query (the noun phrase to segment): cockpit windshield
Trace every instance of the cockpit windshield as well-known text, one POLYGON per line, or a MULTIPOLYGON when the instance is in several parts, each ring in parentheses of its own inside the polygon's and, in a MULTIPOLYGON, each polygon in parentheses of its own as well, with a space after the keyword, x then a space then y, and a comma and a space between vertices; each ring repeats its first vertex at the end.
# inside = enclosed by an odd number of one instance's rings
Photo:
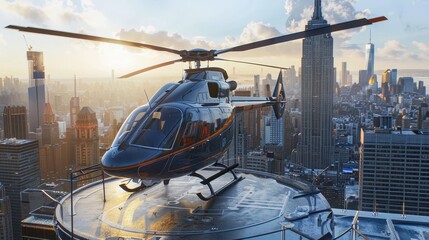
POLYGON ((162 149, 171 149, 175 141, 177 136, 178 130, 182 121, 182 113, 179 109, 170 107, 161 107, 150 114, 147 118, 141 127, 141 129, 133 140, 132 144, 153 148, 162 149))
POLYGON ((137 108, 130 114, 122 125, 112 144, 112 146, 119 145, 124 140, 126 135, 132 130, 143 117, 149 108, 149 106, 148 105, 144 105, 137 108))

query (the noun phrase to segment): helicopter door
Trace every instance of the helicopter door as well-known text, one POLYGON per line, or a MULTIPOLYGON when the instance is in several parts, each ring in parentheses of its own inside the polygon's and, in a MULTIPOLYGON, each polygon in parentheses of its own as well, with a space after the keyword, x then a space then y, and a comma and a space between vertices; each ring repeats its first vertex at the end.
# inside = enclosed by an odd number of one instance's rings
POLYGON ((206 152, 210 152, 210 140, 208 139, 211 134, 212 136, 213 130, 213 123, 210 112, 208 109, 201 108, 203 109, 200 109, 200 124, 201 124, 200 128, 199 139, 203 141, 204 141, 201 145, 201 150, 206 152))
POLYGON ((185 123, 184 130, 179 140, 179 147, 186 150, 175 155, 172 160, 169 169, 170 172, 174 172, 184 168, 184 165, 198 169, 205 165, 205 160, 210 159, 214 152, 212 151, 211 146, 214 142, 208 138, 213 135, 213 121, 209 110, 204 108, 200 108, 198 109, 188 109, 186 112, 184 121, 185 123))
POLYGON ((223 126, 222 113, 220 108, 211 108, 210 110, 212 115, 214 128, 215 136, 213 139, 213 141, 210 146, 212 152, 217 152, 221 151, 221 137, 220 132, 223 126))

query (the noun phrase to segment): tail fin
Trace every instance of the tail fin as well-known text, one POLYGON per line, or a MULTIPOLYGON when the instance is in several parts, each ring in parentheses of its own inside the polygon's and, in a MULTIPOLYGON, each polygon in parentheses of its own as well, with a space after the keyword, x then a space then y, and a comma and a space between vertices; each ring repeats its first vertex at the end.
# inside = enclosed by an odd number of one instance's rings
POLYGON ((282 79, 282 71, 280 70, 277 80, 276 85, 274 89, 272 98, 277 102, 273 105, 273 109, 275 113, 275 115, 277 119, 281 118, 284 112, 286 105, 286 99, 283 82, 282 79))

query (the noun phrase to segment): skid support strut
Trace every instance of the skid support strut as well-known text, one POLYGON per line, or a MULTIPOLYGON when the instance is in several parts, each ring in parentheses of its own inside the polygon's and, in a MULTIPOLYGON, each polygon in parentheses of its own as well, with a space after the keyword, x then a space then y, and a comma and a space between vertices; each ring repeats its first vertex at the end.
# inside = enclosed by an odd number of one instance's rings
POLYGON ((233 170, 237 167, 238 167, 238 163, 234 164, 230 166, 229 167, 223 164, 219 163, 216 163, 212 166, 218 167, 222 167, 223 169, 211 176, 207 178, 198 173, 194 172, 189 175, 192 176, 197 177, 201 179, 202 179, 201 184, 206 185, 208 186, 210 191, 211 195, 206 197, 201 194, 203 193, 197 193, 197 195, 201 200, 206 201, 207 201, 218 195, 234 184, 243 179, 242 175, 238 177, 233 170), (218 190, 214 192, 213 186, 212 188, 211 181, 212 181, 227 173, 229 172, 234 176, 233 180, 228 183, 218 190))

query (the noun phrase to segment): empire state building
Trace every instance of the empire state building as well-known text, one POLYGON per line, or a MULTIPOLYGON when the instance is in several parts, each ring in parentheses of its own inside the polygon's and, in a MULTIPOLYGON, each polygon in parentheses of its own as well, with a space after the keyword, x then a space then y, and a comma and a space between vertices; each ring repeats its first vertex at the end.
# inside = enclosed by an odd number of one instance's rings
MULTIPOLYGON (((302 126, 301 141, 298 150, 298 156, 301 164, 307 168, 316 169, 322 169, 330 165, 333 161, 334 144, 333 137, 333 125, 332 121, 333 109, 334 71, 333 60, 333 39, 329 33, 303 39, 302 68, 302 86, 301 90, 302 106, 302 126)), ((306 30, 324 27, 329 25, 322 15, 321 0, 314 0, 314 12, 312 18, 306 26, 306 30)))

